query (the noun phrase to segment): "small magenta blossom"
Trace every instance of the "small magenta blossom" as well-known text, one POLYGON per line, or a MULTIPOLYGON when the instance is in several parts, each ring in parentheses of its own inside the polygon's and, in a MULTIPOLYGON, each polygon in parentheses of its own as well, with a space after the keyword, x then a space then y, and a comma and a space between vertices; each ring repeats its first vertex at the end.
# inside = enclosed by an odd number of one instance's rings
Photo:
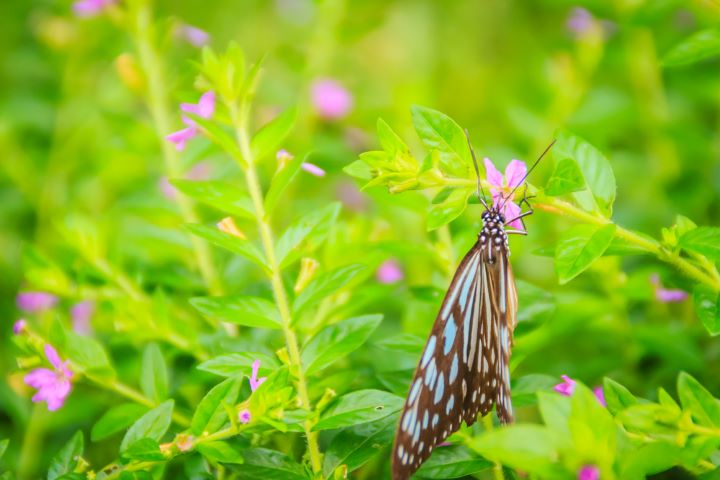
POLYGON ((598 387, 594 388, 593 392, 595 396, 598 401, 603 407, 607 407, 607 405, 604 394, 604 391, 602 387, 598 386, 598 387))
POLYGON ((571 396, 573 393, 576 385, 576 381, 566 375, 562 375, 563 382, 554 386, 554 390, 559 393, 565 396, 571 396))
POLYGON ((302 169, 311 174, 317 177, 323 177, 327 174, 326 173, 323 169, 318 166, 308 162, 303 162, 301 166, 302 169))
POLYGON ((101 14, 104 9, 113 4, 116 0, 78 0, 73 5, 73 10, 76 16, 81 17, 92 17, 101 14))
POLYGON ((522 230, 523 226, 521 220, 516 218, 520 215, 521 211, 520 206, 513 202, 513 198, 506 198, 514 188, 518 187, 524 179, 527 173, 527 168, 524 162, 514 159, 507 165, 504 176, 497 169, 489 158, 485 158, 484 161, 488 184, 489 182, 494 205, 498 207, 502 206, 502 213, 506 221, 513 220, 509 224, 511 227, 522 230))
POLYGON ((656 300, 665 303, 675 303, 685 301, 688 297, 688 293, 682 290, 676 289, 668 289, 663 286, 658 275, 652 275, 650 280, 654 287, 656 300))
POLYGON ((15 335, 19 335, 25 332, 25 331, 27 327, 27 321, 24 319, 20 319, 13 323, 13 332, 15 335))
POLYGON ((600 472, 597 466, 591 465, 583 465, 578 472, 578 477, 577 475, 578 480, 600 480, 600 472))
POLYGON ((28 313, 34 313, 44 311, 52 308, 58 303, 58 298, 51 293, 39 291, 26 291, 18 294, 16 298, 16 305, 21 310, 28 313))
POLYGON ((72 320, 72 327, 74 331, 82 335, 88 335, 92 333, 91 318, 95 310, 95 304, 91 301, 83 301, 72 306, 70 311, 72 320))
POLYGON ((577 36, 580 36, 588 32, 592 28, 594 19, 591 13, 587 9, 580 7, 574 7, 571 11, 566 24, 569 31, 577 36))
POLYGON ((238 415, 238 420, 243 424, 247 424, 250 422, 251 418, 251 414, 249 410, 247 409, 243 409, 245 410, 240 411, 238 415))
MULTIPOLYGON (((193 114, 206 119, 211 118, 214 113, 216 100, 214 91, 208 91, 202 95, 197 104, 182 103, 179 108, 184 112, 193 114)), ((187 127, 178 131, 172 133, 166 136, 167 140, 175 144, 177 151, 183 151, 188 141, 193 138, 198 134, 198 129, 197 124, 194 120, 187 116, 183 115, 182 119, 187 127)))
POLYGON ((325 78, 315 80, 311 87, 311 95, 312 103, 318 115, 323 118, 330 120, 340 119, 346 116, 350 111, 353 105, 353 99, 351 94, 338 82, 332 79, 325 78))
POLYGON ((254 392, 261 384, 267 380, 267 377, 263 377, 259 378, 257 377, 259 372, 261 361, 258 359, 253 362, 252 367, 252 372, 251 376, 249 380, 250 381, 251 391, 254 392))
POLYGON ((388 259, 380 265, 376 272, 376 277, 379 282, 385 284, 391 284, 400 281, 404 278, 404 273, 399 263, 394 259, 388 259))
POLYGON ((197 27, 187 24, 183 24, 179 27, 178 32, 181 38, 182 38, 192 45, 199 48, 204 46, 208 44, 210 40, 210 35, 205 31, 197 27))
POLYGON ((46 344, 44 348, 45 354, 48 360, 54 369, 42 368, 35 369, 26 375, 24 379, 26 384, 38 390, 36 394, 31 398, 34 403, 45 401, 49 411, 55 411, 62 407, 72 388, 71 380, 73 373, 68 366, 68 362, 63 362, 60 358, 56 350, 50 345, 46 344))

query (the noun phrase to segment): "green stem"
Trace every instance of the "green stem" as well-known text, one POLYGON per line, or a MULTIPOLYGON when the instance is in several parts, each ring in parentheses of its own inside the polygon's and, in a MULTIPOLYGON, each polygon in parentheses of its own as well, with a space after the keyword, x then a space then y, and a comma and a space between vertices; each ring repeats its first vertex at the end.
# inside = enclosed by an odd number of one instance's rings
MULTIPOLYGON (((664 247, 657 240, 649 238, 632 231, 616 225, 615 236, 654 255, 660 260, 674 266, 688 277, 710 287, 715 291, 720 292, 720 279, 698 267, 679 254, 664 247)), ((534 206, 545 211, 563 215, 585 223, 596 225, 605 225, 614 223, 611 219, 584 211, 568 202, 554 197, 545 196, 534 187, 529 187, 528 192, 537 196, 534 206)), ((439 187, 446 186, 473 187, 477 182, 469 179, 454 179, 444 178, 439 181, 439 187)), ((483 181, 485 187, 489 188, 488 184, 483 181)))
MULTIPOLYGON (((239 109, 235 103, 228 105, 232 122, 235 129, 236 137, 244 162, 240 167, 244 168, 247 187, 252 200, 262 244, 268 263, 273 294, 281 317, 283 331, 288 351, 291 370, 297 377, 296 383, 301 406, 308 411, 313 411, 309 396, 305 377, 301 362, 299 346, 296 334, 292 327, 292 317, 286 290, 282 280, 281 270, 276 257, 273 231, 266 214, 264 207, 263 194, 258 177, 250 144, 248 129, 249 104, 244 102, 239 109)), ((321 471, 322 465, 317 433, 312 431, 312 423, 309 419, 304 425, 312 469, 318 475, 321 471)))
POLYGON ((42 417, 43 413, 41 410, 45 406, 40 404, 34 404, 31 410, 27 425, 26 425, 18 461, 17 470, 18 479, 32 478, 30 474, 34 473, 37 466, 37 452, 41 450, 41 446, 43 433, 43 422, 42 417))
MULTIPOLYGON (((164 73, 163 64, 154 44, 153 35, 155 28, 152 22, 152 13, 149 5, 143 4, 134 9, 134 28, 132 32, 139 56, 141 66, 147 82, 146 95, 145 99, 155 126, 155 132, 161 147, 167 176, 172 179, 181 177, 182 169, 177 151, 164 137, 171 132, 170 114, 168 108, 169 96, 166 88, 168 84, 164 73)), ((190 236, 201 275, 211 294, 216 295, 222 294, 223 290, 221 279, 214 265, 210 248, 206 243, 196 236, 190 236)), ((177 201, 183 221, 187 223, 197 223, 198 219, 193 201, 185 195, 179 195, 177 201)))

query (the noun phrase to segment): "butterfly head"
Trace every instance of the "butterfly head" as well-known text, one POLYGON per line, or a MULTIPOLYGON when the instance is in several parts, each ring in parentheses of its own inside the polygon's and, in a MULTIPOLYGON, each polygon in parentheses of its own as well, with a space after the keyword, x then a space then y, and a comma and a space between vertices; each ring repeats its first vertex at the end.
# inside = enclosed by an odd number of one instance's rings
POLYGON ((482 213, 482 219, 484 227, 489 228, 497 227, 501 227, 505 225, 505 220, 504 216, 497 208, 493 207, 486 210, 482 213))

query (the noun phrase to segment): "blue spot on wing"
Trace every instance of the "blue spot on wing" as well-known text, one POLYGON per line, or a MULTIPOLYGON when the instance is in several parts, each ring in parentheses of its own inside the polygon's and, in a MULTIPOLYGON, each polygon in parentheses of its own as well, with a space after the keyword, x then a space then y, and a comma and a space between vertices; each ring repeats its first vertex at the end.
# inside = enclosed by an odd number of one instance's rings
POLYGON ((422 368, 425 368, 432 356, 435 350, 436 342, 436 336, 434 335, 429 338, 424 354, 422 358, 421 365, 422 368))
POLYGON ((446 325, 444 331, 444 346, 443 352, 446 356, 450 351, 454 342, 457 330, 457 326, 452 315, 451 315, 446 322, 446 325))

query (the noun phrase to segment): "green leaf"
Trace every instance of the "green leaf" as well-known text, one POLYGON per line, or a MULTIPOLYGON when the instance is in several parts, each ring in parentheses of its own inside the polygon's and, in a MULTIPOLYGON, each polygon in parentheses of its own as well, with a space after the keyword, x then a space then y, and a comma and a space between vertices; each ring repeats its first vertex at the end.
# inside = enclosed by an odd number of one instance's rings
POLYGON ((76 467, 84 449, 84 440, 82 432, 78 431, 73 436, 69 442, 63 446, 59 452, 51 459, 50 465, 47 476, 48 480, 54 480, 66 474, 72 473, 76 467))
POLYGON ((342 465, 346 465, 348 473, 356 470, 381 451, 392 442, 397 422, 397 415, 390 415, 380 420, 344 429, 334 436, 324 455, 323 471, 326 477, 330 477, 335 470, 342 465))
POLYGON ((312 338, 303 349, 301 359, 307 375, 315 373, 327 367, 340 358, 344 357, 361 346, 379 325, 382 320, 382 315, 367 315, 349 319, 325 328, 312 338))
POLYGON ((552 430, 558 447, 566 447, 570 445, 570 437, 569 420, 571 412, 571 407, 570 398, 560 395, 556 392, 551 392, 539 391, 537 394, 539 411, 545 425, 552 426, 552 430))
POLYGON ((159 347, 154 343, 149 343, 145 349, 143 355, 140 383, 142 391, 147 397, 158 403, 167 398, 168 394, 168 369, 159 347))
POLYGON ((303 467, 284 454, 270 449, 255 448, 243 451, 244 463, 235 467, 234 472, 238 473, 238 477, 247 480, 307 480, 310 478, 305 472, 303 467))
POLYGON ((715 398, 695 379, 687 373, 683 372, 679 374, 677 389, 679 398, 683 408, 690 411, 693 417, 702 425, 708 427, 720 427, 720 401, 715 398))
POLYGON ((256 246, 246 239, 242 239, 230 234, 223 232, 217 228, 198 224, 188 224, 184 227, 195 235, 205 239, 214 244, 246 258, 268 271, 267 262, 262 253, 258 250, 256 246))
POLYGON ((557 196, 582 190, 586 187, 583 175, 574 159, 570 158, 563 158, 555 164, 554 170, 545 187, 545 194, 553 196, 557 196))
POLYGON ((714 336, 720 334, 720 294, 714 291, 710 288, 699 284, 695 289, 693 295, 694 306, 698 316, 709 333, 714 336))
POLYGON ((184 112, 184 115, 190 118, 198 124, 203 132, 210 140, 210 141, 218 146, 237 162, 242 165, 246 165, 246 161, 238 147, 236 142, 231 133, 226 130, 214 120, 201 117, 192 113, 184 112))
POLYGON ((410 155, 410 151, 408 147, 405 143, 392 129, 384 120, 379 118, 377 122, 377 132, 379 140, 384 151, 387 153, 389 158, 395 158, 396 155, 410 155))
POLYGON ((309 283, 307 287, 302 290, 293 303, 293 312, 297 313, 301 311, 306 307, 315 303, 323 298, 330 296, 348 285, 358 274, 366 269, 366 266, 358 264, 353 264, 344 266, 332 271, 320 275, 309 283))
POLYGON ((543 391, 550 391, 554 385, 558 383, 557 378, 541 374, 529 374, 517 378, 513 383, 511 393, 513 407, 519 407, 529 405, 533 405, 537 403, 537 393, 543 391))
POLYGON ((288 227, 276 243, 276 255, 278 264, 282 267, 287 266, 295 257, 290 253, 296 253, 299 246, 305 239, 311 235, 320 235, 327 232, 335 222, 339 214, 341 205, 336 202, 310 212, 288 227))
POLYGON ((416 474, 417 477, 429 479, 443 479, 460 478, 468 476, 472 476, 482 471, 493 467, 494 464, 486 459, 474 454, 464 446, 455 445, 436 449, 428 460, 424 462, 416 474))
POLYGON ((372 179, 372 172, 370 168, 367 163, 361 160, 356 160, 347 165, 343 167, 343 171, 349 175, 356 178, 367 181, 372 179))
POLYGON ((166 459, 162 453, 159 444, 157 440, 150 438, 143 438, 134 442, 122 453, 122 457, 127 459, 147 461, 161 461, 166 459))
POLYGON ((228 213, 244 218, 255 218, 254 209, 250 198, 247 193, 231 184, 219 181, 203 181, 181 180, 171 180, 171 184, 184 194, 199 202, 203 203, 228 213))
POLYGON ((575 198, 582 207, 587 210, 594 210, 593 203, 604 216, 609 217, 611 213, 616 191, 616 184, 614 174, 609 162, 601 152, 581 138, 567 131, 560 131, 557 135, 557 141, 552 150, 553 155, 557 162, 570 158, 575 161, 583 175, 585 183, 592 195, 590 198, 586 192, 575 192, 575 198))
POLYGON ((120 451, 123 452, 131 445, 142 438, 149 438, 160 441, 162 437, 167 431, 170 425, 174 404, 174 400, 167 400, 148 412, 135 422, 128 430, 121 443, 120 451))
POLYGON ((679 246, 688 251, 698 253, 705 256, 709 259, 715 262, 720 262, 720 228, 716 227, 698 227, 685 233, 680 237, 679 246))
POLYGON ((632 393, 627 388, 607 377, 603 378, 603 391, 608 410, 614 415, 616 415, 623 410, 638 403, 638 401, 632 393))
POLYGON ((9 444, 9 439, 2 439, 4 440, 0 440, 0 458, 1 460, 6 451, 9 444))
POLYGON ((259 371, 259 376, 268 375, 279 366, 276 359, 262 353, 242 352, 215 357, 204 362, 197 367, 200 370, 226 377, 232 377, 247 373, 255 360, 261 360, 261 365, 259 371))
POLYGON ((302 156, 296 156, 281 169, 276 172, 272 179, 264 201, 264 206, 265 214, 269 217, 276 207, 283 193, 297 174, 301 167, 303 162, 307 160, 309 154, 302 156))
POLYGON ((204 457, 213 462, 236 464, 243 464, 243 457, 239 451, 226 442, 218 441, 212 441, 210 442, 202 442, 197 445, 197 449, 204 457))
POLYGON ((369 389, 355 391, 342 396, 334 402, 332 406, 323 413, 313 430, 326 430, 346 427, 374 421, 385 417, 400 410, 404 402, 402 398, 385 391, 369 389))
POLYGON ((663 66, 668 67, 674 67, 692 64, 702 60, 720 55, 720 30, 714 29, 709 29, 694 34, 674 47, 663 57, 662 62, 663 66))
POLYGON ((620 478, 629 480, 634 479, 641 480, 646 478, 651 475, 663 472, 680 463, 680 452, 684 447, 679 445, 662 442, 650 442, 639 446, 638 448, 626 452, 621 460, 620 478))
POLYGON ((211 389, 199 403, 192 418, 191 423, 190 432, 197 436, 202 435, 204 432, 213 433, 220 429, 229 420, 223 404, 232 405, 236 402, 241 384, 241 378, 228 378, 211 389))
POLYGON ((395 335, 386 337, 385 337, 375 344, 377 346, 384 349, 394 351, 420 355, 425 344, 425 338, 413 334, 405 333, 395 335))
POLYGON ((529 473, 549 478, 562 478, 562 476, 557 476, 554 464, 557 460, 558 454, 555 437, 549 429, 540 425, 520 424, 514 424, 501 429, 483 432, 480 436, 472 440, 473 450, 481 454, 488 459, 529 473))
POLYGON ((589 225, 578 225, 568 230, 558 244, 555 253, 555 268, 561 285, 567 283, 585 270, 604 253, 612 241, 616 228, 614 224, 609 224, 598 227, 589 225))
POLYGON ((279 312, 273 303, 263 298, 247 296, 223 296, 221 297, 195 297, 190 300, 191 305, 208 318, 250 327, 276 329, 280 329, 282 325, 279 312))
POLYGON ((251 141, 251 148, 255 162, 269 154, 274 154, 278 148, 289 134, 295 123, 297 116, 297 108, 289 108, 261 128, 253 137, 251 141))
POLYGON ((587 458, 591 458, 600 466, 614 464, 616 455, 617 427, 614 419, 608 410, 602 406, 591 390, 584 385, 578 382, 570 399, 571 411, 568 424, 573 444, 579 453, 587 458))
POLYGON ((65 347, 64 352, 72 362, 74 367, 79 371, 83 373, 93 374, 110 378, 114 377, 115 373, 110 363, 109 357, 101 343, 91 337, 79 335, 72 331, 65 331, 65 347))
POLYGON ((441 165, 445 171, 463 177, 470 169, 472 162, 465 133, 456 122, 446 115, 438 111, 424 107, 415 105, 411 107, 413 124, 420 138, 426 147, 431 150, 436 150, 439 154, 441 165))
POLYGON ((462 214, 466 210, 468 197, 472 194, 473 190, 464 188, 458 188, 452 190, 448 197, 441 203, 437 204, 431 206, 428 214, 426 227, 428 231, 434 230, 450 222, 462 214))
POLYGON ((105 412, 92 428, 91 435, 91 440, 94 442, 102 440, 118 432, 124 430, 149 410, 146 407, 132 403, 127 403, 116 406, 105 412))

